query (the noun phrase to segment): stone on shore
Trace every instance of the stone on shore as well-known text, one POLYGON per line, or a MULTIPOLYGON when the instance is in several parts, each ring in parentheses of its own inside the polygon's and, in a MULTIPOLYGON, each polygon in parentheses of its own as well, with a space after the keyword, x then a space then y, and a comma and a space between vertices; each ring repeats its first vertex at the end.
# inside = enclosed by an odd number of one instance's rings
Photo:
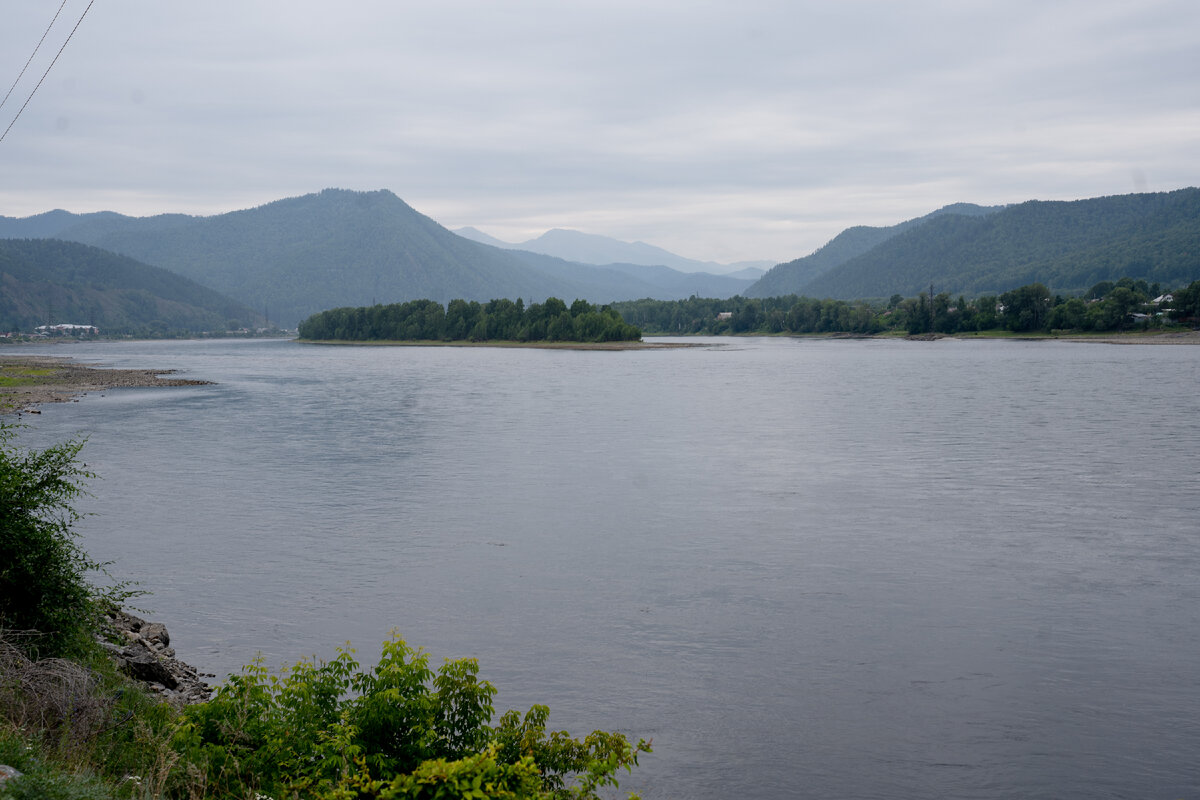
POLYGON ((124 645, 120 646, 107 641, 103 644, 122 671, 174 705, 180 707, 209 700, 211 696, 211 688, 195 668, 176 658, 174 649, 169 646, 170 638, 165 626, 160 623, 151 623, 123 610, 113 609, 107 613, 108 628, 124 645))

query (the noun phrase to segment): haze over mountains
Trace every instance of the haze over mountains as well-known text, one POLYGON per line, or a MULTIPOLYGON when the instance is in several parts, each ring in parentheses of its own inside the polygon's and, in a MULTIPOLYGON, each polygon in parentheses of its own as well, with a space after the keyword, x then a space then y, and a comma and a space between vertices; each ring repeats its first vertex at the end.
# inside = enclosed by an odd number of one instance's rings
POLYGON ((53 237, 86 243, 165 268, 262 310, 273 320, 290 327, 313 313, 338 306, 358 306, 425 298, 445 302, 457 298, 484 301, 500 297, 542 300, 550 296, 604 303, 627 297, 683 298, 695 293, 729 297, 749 287, 750 280, 658 269, 600 268, 529 252, 492 247, 457 236, 386 191, 359 192, 331 189, 315 194, 281 200, 260 207, 208 217, 173 215, 137 218, 110 213, 75 215, 60 210, 19 220, 0 218, 0 237, 53 237))
POLYGON ((620 264, 651 266, 663 266, 685 273, 701 272, 754 280, 762 276, 775 263, 760 261, 741 262, 729 265, 690 259, 640 241, 630 243, 598 235, 563 229, 553 229, 533 239, 518 243, 507 243, 470 226, 453 231, 464 238, 498 247, 539 253, 581 263, 597 265, 620 264))
MULTIPOLYGON (((241 304, 237 317, 246 317, 246 307, 290 328, 312 313, 340 306, 361 306, 418 299, 451 300, 582 298, 598 304, 628 299, 796 295, 843 299, 913 296, 935 284, 936 291, 971 295, 1000 292, 1037 281, 1062 294, 1079 293, 1100 281, 1132 276, 1173 288, 1200 278, 1200 189, 1190 188, 1167 193, 1135 194, 1067 202, 1029 202, 1001 208, 956 204, 890 227, 851 227, 810 255, 776 266, 757 280, 694 271, 704 265, 641 243, 630 244, 571 231, 552 231, 524 245, 590 259, 624 259, 599 266, 506 245, 502 248, 454 234, 387 191, 359 192, 333 189, 206 218, 175 214, 136 218, 109 212, 78 214, 57 210, 22 219, 0 217, 0 239, 59 239, 91 245, 179 275, 241 304), (668 261, 676 265, 636 263, 635 259, 668 261)), ((0 276, 8 305, 28 310, 46 305, 31 287, 28 268, 18 280, 0 264, 0 276)), ((43 280, 76 287, 94 279, 82 268, 66 274, 45 264, 43 280)))

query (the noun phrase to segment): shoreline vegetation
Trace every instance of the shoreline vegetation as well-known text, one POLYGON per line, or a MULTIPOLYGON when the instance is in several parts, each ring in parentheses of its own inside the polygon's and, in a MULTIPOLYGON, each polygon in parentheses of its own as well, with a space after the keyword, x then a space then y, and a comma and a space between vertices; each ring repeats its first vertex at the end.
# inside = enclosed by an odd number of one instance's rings
POLYGON ((298 325, 300 340, 384 341, 563 342, 586 343, 633 342, 641 340, 642 330, 628 324, 611 305, 595 306, 585 300, 577 299, 569 306, 559 298, 549 297, 542 303, 534 303, 526 307, 523 300, 494 299, 485 304, 461 299, 452 300, 444 306, 439 302, 427 299, 366 307, 341 307, 313 314, 298 325))
MULTIPOLYGON (((213 381, 172 377, 174 369, 123 369, 76 363, 70 357, 0 353, 0 413, 39 413, 35 406, 45 403, 77 402, 81 396, 111 389, 211 385, 213 381)), ((802 334, 774 334, 775 337, 831 340, 889 338, 913 341, 960 340, 1062 341, 1082 343, 1128 345, 1200 345, 1200 330, 1106 332, 1090 334, 1077 332, 1049 333, 1016 333, 994 330, 949 334, 931 333, 907 335, 898 332, 874 334, 822 333, 802 334)), ((316 346, 457 347, 510 348, 592 351, 658 350, 715 346, 712 342, 672 341, 653 341, 657 336, 648 336, 641 340, 598 342, 555 341, 463 340, 296 340, 302 343, 316 346)), ((751 333, 721 337, 735 340, 744 336, 761 336, 770 334, 751 333)))
POLYGON ((212 691, 198 671, 178 660, 165 627, 122 611, 127 600, 147 593, 126 582, 101 587, 92 578, 111 574, 80 547, 74 525, 83 515, 72 506, 94 476, 79 460, 82 438, 34 451, 14 441, 21 424, 0 419, 0 618, 0 798, 54 800, 246 800, 250 798, 312 798, 316 800, 466 800, 489 797, 517 800, 596 800, 613 796, 619 781, 651 747, 650 742, 599 729, 581 738, 546 729, 550 710, 542 704, 496 716, 496 686, 478 676, 478 663, 472 658, 447 659, 435 667, 429 654, 391 632, 374 666, 359 663, 348 645, 329 660, 303 660, 274 672, 259 657, 212 691))
POLYGON ((441 347, 475 347, 602 351, 648 350, 711 346, 708 342, 650 342, 639 340, 592 342, 564 341, 544 341, 492 340, 476 341, 467 339, 459 340, 354 340, 332 339, 307 339, 299 338, 298 342, 305 344, 343 346, 441 347))

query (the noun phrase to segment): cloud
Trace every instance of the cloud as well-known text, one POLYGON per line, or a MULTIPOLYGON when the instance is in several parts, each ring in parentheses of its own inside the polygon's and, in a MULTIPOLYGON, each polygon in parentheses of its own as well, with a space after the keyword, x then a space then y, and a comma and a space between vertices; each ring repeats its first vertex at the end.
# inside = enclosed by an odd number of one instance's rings
MULTIPOLYGON (((156 4, 128 0, 96 6, 0 151, 0 214, 23 215, 49 209, 214 213, 333 186, 391 190, 449 227, 471 224, 499 235, 533 236, 552 226, 643 240, 698 258, 786 260, 810 252, 849 224, 890 224, 957 200, 987 204, 1176 188, 1198 183, 1200 86, 1194 47, 1200 8, 1189 2, 885 2, 491 2, 462 0, 417 6, 363 1, 336 7, 308 2, 156 4)), ((47 22, 46 9, 18 3, 0 34, 0 80, 16 74, 47 22)), ((70 0, 62 17, 74 22, 86 2, 70 0)), ((62 42, 61 23, 47 41, 62 42)))

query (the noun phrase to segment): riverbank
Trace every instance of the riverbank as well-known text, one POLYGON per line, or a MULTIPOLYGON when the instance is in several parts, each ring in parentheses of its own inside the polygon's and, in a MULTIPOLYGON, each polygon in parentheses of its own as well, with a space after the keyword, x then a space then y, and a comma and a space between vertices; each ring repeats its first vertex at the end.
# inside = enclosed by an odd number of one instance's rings
POLYGON ((120 670, 133 680, 138 682, 150 692, 177 708, 211 699, 212 690, 205 678, 216 678, 215 674, 199 672, 196 668, 176 658, 165 624, 149 622, 122 609, 109 609, 105 617, 105 628, 110 637, 100 637, 100 643, 120 670))
POLYGON ((1187 330, 1189 331, 1108 333, 1088 334, 1073 333, 1060 335, 1043 333, 1003 335, 999 336, 992 333, 975 334, 955 334, 945 337, 963 340, 982 339, 1011 339, 1031 341, 1064 341, 1086 343, 1108 344, 1195 345, 1200 344, 1200 330, 1187 330))
POLYGON ((649 350, 712 346, 709 342, 647 342, 642 340, 597 342, 553 341, 528 341, 492 340, 484 341, 456 340, 449 341, 433 340, 376 340, 362 341, 340 340, 312 340, 296 339, 299 343, 313 345, 354 346, 433 347, 477 347, 601 351, 649 350))
POLYGON ((119 369, 78 363, 68 358, 41 355, 31 356, 6 353, 0 355, 0 413, 27 411, 37 413, 34 406, 43 403, 69 402, 86 393, 117 388, 181 386, 207 385, 211 381, 167 377, 175 372, 169 369, 119 369))

